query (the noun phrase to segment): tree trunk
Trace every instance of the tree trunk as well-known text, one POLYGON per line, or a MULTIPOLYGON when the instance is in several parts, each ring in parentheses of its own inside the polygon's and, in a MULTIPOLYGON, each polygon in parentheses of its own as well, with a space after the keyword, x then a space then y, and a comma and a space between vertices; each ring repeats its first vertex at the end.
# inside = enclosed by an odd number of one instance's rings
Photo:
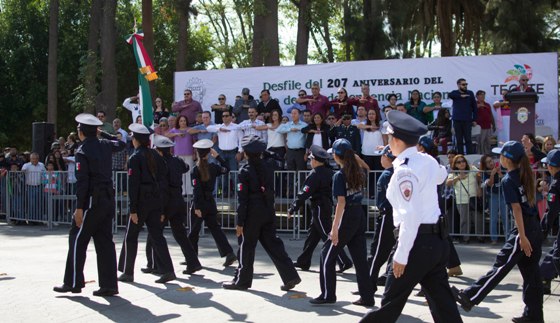
POLYGON ((452 15, 452 4, 447 1, 443 1, 439 0, 441 1, 437 1, 437 7, 438 27, 438 31, 440 39, 441 45, 441 56, 455 56, 455 48, 453 38, 452 15))
POLYGON ((265 20, 266 32, 264 35, 264 41, 263 46, 265 50, 264 63, 265 66, 279 66, 280 64, 279 44, 278 25, 279 20, 278 17, 278 0, 265 0, 266 4, 266 15, 265 20))
POLYGON ((308 54, 310 31, 310 12, 311 0, 300 0, 298 8, 298 18, 297 33, 295 65, 301 64, 303 65, 307 64, 308 58, 308 54))
POLYGON ((332 42, 330 38, 330 32, 329 27, 328 18, 324 18, 323 23, 324 39, 327 49, 327 58, 329 63, 334 62, 334 54, 332 42))
POLYGON ((101 25, 101 18, 103 10, 103 0, 92 0, 92 6, 90 12, 90 20, 88 36, 88 47, 84 80, 85 95, 84 102, 84 112, 94 114, 96 110, 96 97, 98 93, 97 83, 98 69, 99 66, 98 59, 99 37, 101 25))
MULTIPOLYGON (((152 0, 142 0, 142 30, 144 34, 144 38, 143 43, 146 50, 148 54, 151 59, 155 70, 156 68, 156 62, 154 56, 154 42, 153 19, 153 6, 152 0)), ((156 89, 155 82, 149 82, 150 87, 150 91, 152 95, 152 100, 154 100, 156 96, 156 89)), ((154 102, 151 103, 154 104, 154 102)))
POLYGON ((55 125, 55 134, 56 132, 57 110, 57 63, 58 29, 59 0, 50 0, 49 11, 49 40, 48 63, 48 89, 47 122, 54 123, 55 125))
POLYGON ((263 52, 264 48, 264 42, 266 30, 266 26, 265 22, 267 9, 266 7, 265 0, 254 0, 254 16, 253 31, 252 54, 252 59, 251 66, 263 66, 263 57, 267 54, 263 52))
POLYGON ((183 71, 187 69, 186 62, 188 43, 188 29, 189 23, 188 18, 188 11, 190 6, 191 0, 177 0, 178 26, 177 50, 176 63, 176 71, 183 71))
POLYGON ((101 104, 100 109, 106 111, 107 121, 109 122, 115 118, 115 113, 117 102, 117 79, 115 59, 116 25, 116 1, 108 0, 104 2, 103 11, 103 20, 101 34, 101 44, 102 80, 101 84, 102 88, 101 97, 101 104))

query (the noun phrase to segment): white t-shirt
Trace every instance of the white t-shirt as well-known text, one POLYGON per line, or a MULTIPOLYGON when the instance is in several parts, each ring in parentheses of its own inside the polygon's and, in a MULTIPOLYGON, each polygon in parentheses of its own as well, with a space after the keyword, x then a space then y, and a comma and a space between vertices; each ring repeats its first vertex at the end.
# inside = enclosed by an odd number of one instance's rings
MULTIPOLYGON (((269 128, 267 131, 268 140, 267 145, 267 149, 273 147, 285 147, 285 135, 277 132, 276 133, 275 129, 271 129, 269 128)), ((270 123, 266 124, 270 127, 273 126, 271 125, 273 124, 270 123)))
POLYGON ((313 138, 312 145, 316 145, 320 147, 322 147, 322 134, 320 133, 316 134, 314 134, 313 138))
POLYGON ((372 156, 377 155, 379 151, 377 147, 383 145, 383 140, 381 132, 378 130, 374 131, 364 131, 364 135, 362 147, 362 154, 368 156, 372 156))
POLYGON ((37 165, 34 165, 30 162, 23 164, 22 170, 26 175, 26 185, 29 185, 36 186, 41 184, 41 173, 46 171, 44 164, 40 162, 39 161, 37 165))

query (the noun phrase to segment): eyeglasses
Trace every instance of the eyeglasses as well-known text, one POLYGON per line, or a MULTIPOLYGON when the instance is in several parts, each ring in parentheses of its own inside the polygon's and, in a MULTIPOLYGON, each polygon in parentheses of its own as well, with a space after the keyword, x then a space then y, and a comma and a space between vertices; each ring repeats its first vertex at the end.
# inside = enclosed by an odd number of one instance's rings
POLYGON ((528 79, 520 79, 520 81, 528 81, 528 79))
POLYGON ((218 98, 218 100, 221 100, 219 101, 224 100, 225 100, 225 98, 218 98))
POLYGON ((466 160, 459 160, 455 163, 457 164, 462 163, 466 163, 466 160))

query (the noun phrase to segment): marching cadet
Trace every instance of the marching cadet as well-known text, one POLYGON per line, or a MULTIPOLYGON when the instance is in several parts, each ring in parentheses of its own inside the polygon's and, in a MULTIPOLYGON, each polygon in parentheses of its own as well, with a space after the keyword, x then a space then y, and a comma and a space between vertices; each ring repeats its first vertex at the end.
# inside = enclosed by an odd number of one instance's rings
POLYGON ((333 175, 333 182, 332 193, 337 202, 333 222, 330 233, 330 239, 325 242, 321 251, 320 274, 321 295, 316 298, 310 300, 310 304, 331 304, 336 302, 336 278, 335 265, 339 252, 347 245, 355 265, 358 287, 360 298, 352 304, 363 306, 374 306, 374 297, 368 273, 367 262, 367 251, 365 234, 366 228, 366 217, 361 203, 363 196, 362 192, 365 181, 365 174, 362 170, 352 146, 348 140, 342 138, 336 140, 331 147, 335 162, 342 168, 333 175))
POLYGON ((513 317, 512 322, 543 322, 543 289, 539 267, 539 262, 541 254, 542 236, 535 196, 536 187, 533 173, 523 145, 515 141, 507 141, 502 148, 494 148, 492 152, 500 154, 500 164, 507 169, 507 173, 501 180, 504 198, 514 218, 516 226, 510 232, 504 245, 498 254, 491 270, 481 277, 465 290, 460 291, 453 287, 456 300, 465 311, 470 311, 472 307, 480 303, 499 283, 511 270, 516 264, 523 278, 523 301, 526 305, 521 317, 513 317))
POLYGON ((276 235, 275 222, 274 193, 274 174, 271 166, 262 159, 262 154, 266 149, 266 145, 259 137, 247 135, 242 138, 241 145, 248 163, 241 168, 238 174, 238 182, 237 186, 238 196, 238 203, 236 223, 236 233, 239 244, 238 259, 239 263, 233 281, 223 284, 223 288, 228 289, 246 290, 252 286, 253 268, 256 244, 259 240, 262 246, 272 259, 279 273, 284 284, 280 290, 287 291, 293 289, 301 280, 290 258, 286 252, 282 240, 276 235))
MULTIPOLYGON (((547 164, 548 170, 552 177, 552 181, 547 196, 547 210, 541 222, 542 226, 543 236, 546 237, 550 231, 550 227, 558 220, 560 209, 560 150, 554 149, 548 153, 547 157, 542 159, 542 162, 547 164)), ((540 271, 543 281, 543 294, 551 294, 551 280, 559 275, 560 275, 560 252, 559 248, 560 242, 560 232, 559 230, 557 238, 554 242, 553 247, 545 257, 540 266, 540 271)), ((556 146, 560 149, 560 144, 556 146)))
POLYGON ((164 211, 159 184, 161 178, 167 176, 167 167, 163 158, 155 151, 149 148, 150 129, 141 124, 132 124, 128 127, 132 132, 132 142, 136 150, 128 160, 128 178, 129 184, 128 191, 130 215, 120 256, 118 266, 119 271, 123 272, 117 280, 124 282, 134 282, 134 265, 137 253, 139 233, 145 222, 155 252, 158 268, 162 275, 155 283, 164 283, 176 279, 173 266, 161 224, 164 211))
POLYGON ((198 161, 191 174, 193 190, 193 205, 191 215, 191 228, 188 237, 198 254, 198 243, 202 222, 204 221, 209 229, 217 246, 220 257, 226 257, 223 267, 227 267, 234 263, 237 259, 225 235, 217 218, 218 210, 213 194, 217 177, 228 173, 229 169, 225 160, 212 148, 214 144, 210 139, 200 139, 193 146, 197 150, 198 161), (209 154, 221 164, 208 163, 209 154))
MULTIPOLYGON (((168 173, 160 178, 164 181, 159 181, 165 218, 162 224, 168 219, 173 236, 179 245, 186 260, 187 267, 183 274, 191 274, 202 269, 202 266, 198 259, 197 254, 187 235, 187 230, 184 224, 186 216, 186 206, 182 194, 182 177, 188 170, 188 166, 179 158, 171 155, 170 149, 176 144, 172 140, 164 136, 159 135, 155 135, 153 142, 159 155, 163 157, 167 166, 168 173)), ((148 256, 148 267, 141 270, 145 273, 154 272, 159 272, 158 260, 153 249, 153 242, 149 234, 146 245, 146 252, 148 256), (150 267, 151 263, 155 267, 150 267)))
POLYGON ((79 293, 85 285, 83 271, 86 257, 86 253, 90 238, 93 238, 96 249, 100 289, 92 293, 96 296, 112 296, 118 293, 116 266, 116 255, 112 232, 113 219, 115 211, 112 175, 112 153, 123 150, 126 146, 123 142, 105 132, 99 132, 104 139, 97 139, 98 127, 103 124, 94 115, 84 113, 78 115, 75 119, 78 123, 78 136, 83 143, 75 153, 77 186, 76 192, 77 204, 69 234, 69 246, 64 277, 64 282, 62 286, 53 288, 54 292, 67 293, 65 292, 79 293))
POLYGON ((377 290, 377 281, 380 269, 385 262, 390 262, 389 257, 396 241, 393 232, 394 228, 393 219, 393 210, 391 205, 387 198, 386 193, 389 182, 394 172, 392 163, 395 158, 388 145, 381 151, 381 164, 384 170, 379 177, 377 182, 376 201, 376 205, 379 211, 379 214, 376 220, 375 230, 370 248, 371 257, 369 260, 369 276, 371 280, 374 294, 377 290))
MULTIPOLYGON (((311 209, 312 218, 307 237, 304 243, 303 251, 294 264, 294 266, 306 271, 310 268, 313 252, 320 240, 326 241, 328 238, 328 231, 332 226, 332 215, 333 205, 331 193, 332 193, 332 180, 333 172, 328 164, 329 156, 328 152, 318 145, 311 145, 309 157, 312 169, 305 181, 302 188, 288 211, 288 219, 304 205, 306 200, 310 198, 312 206, 311 209)), ((337 259, 341 272, 352 267, 352 262, 342 249, 337 259)))
POLYGON ((367 313, 361 322, 396 322, 409 296, 416 284, 420 283, 429 301, 430 311, 435 322, 462 322, 449 285, 447 273, 445 269, 449 253, 449 247, 445 222, 442 218, 438 203, 437 188, 448 176, 444 167, 439 165, 431 156, 418 152, 416 146, 419 137, 427 132, 426 126, 411 116, 399 111, 391 111, 386 115, 389 125, 387 130, 392 136, 389 142, 392 153, 397 157, 393 162, 394 172, 387 189, 387 199, 393 207, 393 215, 397 242, 392 262, 392 267, 387 278, 386 287, 380 308, 367 313))

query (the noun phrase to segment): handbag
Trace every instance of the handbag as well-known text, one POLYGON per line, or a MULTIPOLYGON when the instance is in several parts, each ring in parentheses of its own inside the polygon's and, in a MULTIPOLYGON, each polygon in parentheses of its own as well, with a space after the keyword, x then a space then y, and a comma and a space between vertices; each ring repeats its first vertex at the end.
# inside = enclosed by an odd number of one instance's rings
MULTIPOLYGON (((469 197, 469 210, 471 211, 482 212, 483 210, 482 199, 478 196, 473 196, 469 197)), ((468 194, 469 192, 469 191, 464 185, 461 181, 459 181, 461 185, 468 194)))

